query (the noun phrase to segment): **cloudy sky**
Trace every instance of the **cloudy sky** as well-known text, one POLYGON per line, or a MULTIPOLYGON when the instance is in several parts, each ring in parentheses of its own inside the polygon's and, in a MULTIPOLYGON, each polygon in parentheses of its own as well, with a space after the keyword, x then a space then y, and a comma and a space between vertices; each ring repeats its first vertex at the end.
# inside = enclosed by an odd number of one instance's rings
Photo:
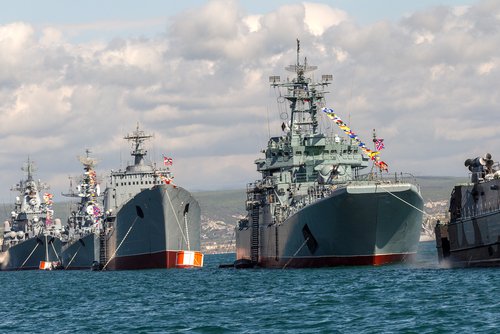
MULTIPOLYGON (((129 160, 130 146, 122 137, 137 125, 156 136, 149 144, 149 157, 159 162, 162 154, 173 157, 176 183, 190 190, 241 188, 258 177, 253 162, 266 144, 268 136, 281 134, 275 91, 268 86, 269 75, 287 75, 283 68, 295 62, 295 39, 300 38, 302 55, 319 68, 316 75, 333 74, 335 79, 326 100, 363 140, 369 141, 374 127, 387 145, 381 156, 392 172, 405 171, 418 176, 441 175, 466 176, 463 160, 490 152, 495 159, 499 153, 500 122, 498 85, 500 74, 500 2, 495 0, 405 1, 231 1, 146 1, 139 6, 136 1, 86 1, 78 4, 61 1, 19 1, 3 4, 0 16, 0 201, 11 202, 15 195, 8 190, 24 175, 20 168, 29 156, 38 166, 37 177, 50 184, 57 201, 68 187, 68 175, 79 175, 81 167, 76 157, 89 148, 100 161, 97 171, 104 177, 112 169, 124 168, 129 160)), ((322 119, 323 130, 340 133, 328 119, 322 119)))

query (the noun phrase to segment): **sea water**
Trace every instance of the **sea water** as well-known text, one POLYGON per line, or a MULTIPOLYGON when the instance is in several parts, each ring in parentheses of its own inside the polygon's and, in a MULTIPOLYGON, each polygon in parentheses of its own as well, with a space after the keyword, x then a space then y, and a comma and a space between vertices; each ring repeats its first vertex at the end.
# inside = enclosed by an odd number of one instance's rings
POLYGON ((447 269, 439 267, 434 242, 420 243, 417 262, 407 265, 393 265, 374 267, 345 267, 314 269, 252 269, 242 270, 218 268, 219 264, 232 263, 235 254, 206 255, 204 268, 188 270, 93 271, 34 271, 0 272, 2 285, 0 333, 166 333, 170 332, 191 333, 449 333, 498 333, 500 329, 500 269, 447 269))

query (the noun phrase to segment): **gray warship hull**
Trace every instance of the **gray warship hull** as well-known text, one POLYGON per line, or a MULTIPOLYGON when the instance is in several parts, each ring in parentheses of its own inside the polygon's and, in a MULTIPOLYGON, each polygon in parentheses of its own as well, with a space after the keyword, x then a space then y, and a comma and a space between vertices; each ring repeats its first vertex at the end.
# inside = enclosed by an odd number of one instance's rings
POLYGON ((100 250, 99 235, 95 233, 90 233, 76 240, 68 243, 62 246, 61 256, 63 268, 69 270, 86 269, 90 269, 97 263, 99 263, 100 250))
POLYGON ((0 253, 0 270, 36 270, 40 268, 40 264, 42 261, 51 262, 60 262, 61 241, 57 238, 49 235, 50 236, 40 236, 31 238, 11 247, 5 251, 0 253))
POLYGON ((408 261, 415 257, 417 250, 422 220, 423 200, 416 186, 407 183, 386 185, 373 184, 351 185, 333 191, 330 196, 316 201, 293 214, 281 224, 273 224, 271 214, 266 206, 259 210, 259 225, 252 221, 247 228, 237 227, 236 234, 237 260, 234 264, 254 262, 257 266, 272 268, 295 268, 352 265, 378 265, 408 261))
POLYGON ((498 196, 498 189, 500 189, 500 179, 494 179, 483 183, 460 185, 456 186, 450 201, 450 209, 451 219, 448 224, 437 224, 435 231, 439 262, 444 266, 453 267, 500 267, 500 202, 498 196))
POLYGON ((112 230, 108 233, 105 252, 107 260, 104 266, 106 270, 173 268, 178 264, 177 258, 180 251, 200 251, 200 207, 195 198, 187 191, 180 187, 169 185, 158 185, 148 189, 142 190, 119 208, 117 212, 112 230))

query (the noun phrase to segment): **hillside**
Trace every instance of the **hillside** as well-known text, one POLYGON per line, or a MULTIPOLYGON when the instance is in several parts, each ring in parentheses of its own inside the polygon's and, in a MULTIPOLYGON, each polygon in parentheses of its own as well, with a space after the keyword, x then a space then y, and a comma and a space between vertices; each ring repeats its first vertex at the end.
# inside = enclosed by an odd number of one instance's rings
POLYGON ((466 182, 469 180, 466 178, 452 177, 417 177, 417 183, 420 185, 423 198, 425 202, 430 201, 435 201, 448 200, 451 194, 451 192, 455 184, 460 183, 466 182))
MULTIPOLYGON (((244 189, 234 190, 194 192, 193 196, 199 201, 202 214, 202 227, 201 238, 202 250, 207 253, 235 252, 234 245, 235 237, 234 228, 238 220, 246 215, 245 208, 246 193, 244 189)), ((448 204, 448 199, 454 184, 466 181, 466 178, 448 177, 419 177, 416 182, 420 185, 425 204, 425 211, 431 216, 426 216, 424 227, 428 230, 432 230, 433 225, 437 219, 446 219, 448 204)), ((53 207, 56 217, 60 218, 63 223, 65 223, 70 213, 70 202, 63 202, 61 203, 54 203, 53 207)), ((8 217, 14 206, 11 204, 3 204, 0 212, 4 221, 8 217)))
MULTIPOLYGON (((202 192, 194 193, 200 204, 202 212, 202 245, 203 251, 207 253, 226 252, 234 252, 234 228, 238 220, 246 214, 245 209, 245 204, 246 194, 244 189, 239 190, 202 192)), ((448 207, 448 200, 454 185, 462 182, 466 182, 467 178, 449 177, 417 177, 417 182, 420 186, 424 202, 424 211, 428 214, 424 219, 423 229, 431 233, 434 225, 437 219, 443 220, 446 219, 448 207)))
POLYGON ((238 220, 244 216, 245 212, 245 207, 246 193, 244 189, 239 190, 214 191, 206 192, 197 192, 193 194, 200 204, 202 215, 201 219, 202 223, 201 243, 203 252, 209 253, 235 252, 235 246, 234 241, 235 239, 234 228, 238 220))

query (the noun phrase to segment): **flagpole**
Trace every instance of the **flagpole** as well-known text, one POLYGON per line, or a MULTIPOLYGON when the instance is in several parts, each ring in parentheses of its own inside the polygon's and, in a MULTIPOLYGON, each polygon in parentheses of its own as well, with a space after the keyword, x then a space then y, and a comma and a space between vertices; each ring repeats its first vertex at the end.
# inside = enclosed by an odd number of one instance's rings
MULTIPOLYGON (((374 128, 373 131, 373 145, 374 151, 378 151, 376 149, 376 132, 374 128)), ((371 174, 372 172, 373 174, 374 165, 375 167, 375 161, 377 160, 372 160, 371 174)))

